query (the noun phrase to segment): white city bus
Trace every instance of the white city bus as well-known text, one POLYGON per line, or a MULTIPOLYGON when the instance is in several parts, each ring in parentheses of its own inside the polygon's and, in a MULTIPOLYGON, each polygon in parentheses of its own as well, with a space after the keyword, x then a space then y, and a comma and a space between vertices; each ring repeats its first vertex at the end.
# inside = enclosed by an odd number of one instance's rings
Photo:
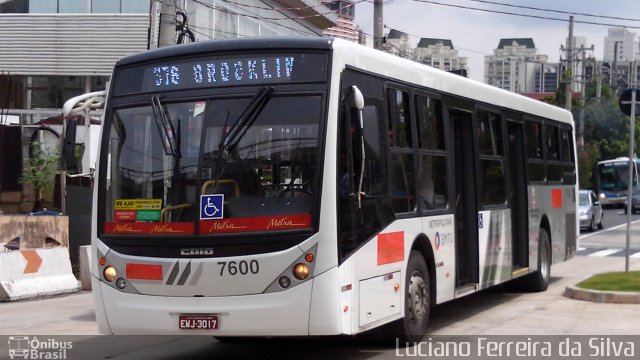
POLYGON ((262 38, 203 42, 164 48, 127 57, 116 63, 107 100, 96 184, 93 226, 93 288, 100 331, 111 334, 195 334, 221 337, 356 334, 384 325, 392 336, 415 342, 425 334, 433 306, 515 279, 533 291, 547 289, 551 264, 566 260, 576 252, 576 167, 572 116, 565 110, 343 40, 322 38, 262 38))

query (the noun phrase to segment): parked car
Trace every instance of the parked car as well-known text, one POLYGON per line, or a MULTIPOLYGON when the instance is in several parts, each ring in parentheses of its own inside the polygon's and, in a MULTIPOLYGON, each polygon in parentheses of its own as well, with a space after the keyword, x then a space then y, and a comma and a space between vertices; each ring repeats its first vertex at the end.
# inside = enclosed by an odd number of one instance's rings
POLYGON ((601 205, 595 193, 591 190, 579 190, 579 209, 580 229, 585 228, 591 231, 596 231, 596 225, 598 229, 604 229, 604 213, 601 205))
MULTIPOLYGON (((631 214, 632 212, 632 214, 636 213, 636 210, 640 209, 640 186, 636 186, 632 191, 631 214)), ((628 202, 625 200, 624 209, 626 215, 628 207, 628 202)))

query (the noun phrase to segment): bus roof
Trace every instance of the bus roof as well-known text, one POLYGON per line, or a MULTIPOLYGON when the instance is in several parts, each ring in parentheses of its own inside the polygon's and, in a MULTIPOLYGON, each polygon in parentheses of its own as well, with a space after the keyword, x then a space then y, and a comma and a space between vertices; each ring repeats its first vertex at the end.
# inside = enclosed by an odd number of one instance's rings
POLYGON ((257 37, 253 38, 240 38, 203 41, 160 48, 131 55, 122 58, 115 64, 119 66, 142 62, 159 58, 168 58, 186 56, 195 56, 213 52, 232 52, 250 49, 261 50, 309 49, 328 50, 332 49, 332 38, 281 37, 257 37))
POLYGON ((297 49, 334 50, 333 69, 341 71, 344 67, 349 66, 379 74, 383 76, 442 92, 516 111, 527 113, 573 125, 573 119, 570 111, 470 79, 443 71, 438 69, 345 40, 325 37, 263 37, 261 38, 244 38, 204 41, 161 48, 124 57, 117 62, 117 66, 127 65, 159 58, 174 58, 184 56, 194 56, 210 52, 231 52, 250 49, 278 50, 297 49))
POLYGON ((347 41, 336 38, 333 43, 333 49, 338 50, 334 57, 334 67, 338 61, 347 66, 351 66, 368 71, 429 88, 438 91, 489 104, 495 105, 504 108, 531 114, 573 125, 573 120, 571 112, 561 108, 486 84, 406 59, 347 41), (389 66, 390 63, 397 64, 397 66, 389 66))
MULTIPOLYGON (((621 156, 613 159, 609 159, 598 161, 597 164, 605 164, 618 162, 627 161, 629 160, 629 157, 625 156, 621 156)), ((633 160, 636 162, 640 162, 640 159, 636 158, 633 160)))

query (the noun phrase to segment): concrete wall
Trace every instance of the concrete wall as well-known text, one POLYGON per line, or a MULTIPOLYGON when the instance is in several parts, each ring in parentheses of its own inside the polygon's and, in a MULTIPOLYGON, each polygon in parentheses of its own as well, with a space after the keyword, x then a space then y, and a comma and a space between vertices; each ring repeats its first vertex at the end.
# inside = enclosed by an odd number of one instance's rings
POLYGON ((61 246, 69 248, 69 220, 67 216, 36 216, 14 215, 0 215, 0 252, 5 250, 8 247, 16 247, 19 240, 19 250, 28 249, 54 247, 61 246))

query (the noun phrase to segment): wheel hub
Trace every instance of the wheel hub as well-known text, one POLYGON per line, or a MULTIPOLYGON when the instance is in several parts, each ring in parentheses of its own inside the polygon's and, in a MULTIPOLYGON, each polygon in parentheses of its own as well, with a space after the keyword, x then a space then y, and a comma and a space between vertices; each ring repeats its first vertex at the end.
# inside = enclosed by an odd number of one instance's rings
POLYGON ((411 275, 407 298, 408 314, 410 315, 413 322, 417 322, 427 315, 428 307, 428 295, 426 284, 423 278, 417 272, 411 275))

